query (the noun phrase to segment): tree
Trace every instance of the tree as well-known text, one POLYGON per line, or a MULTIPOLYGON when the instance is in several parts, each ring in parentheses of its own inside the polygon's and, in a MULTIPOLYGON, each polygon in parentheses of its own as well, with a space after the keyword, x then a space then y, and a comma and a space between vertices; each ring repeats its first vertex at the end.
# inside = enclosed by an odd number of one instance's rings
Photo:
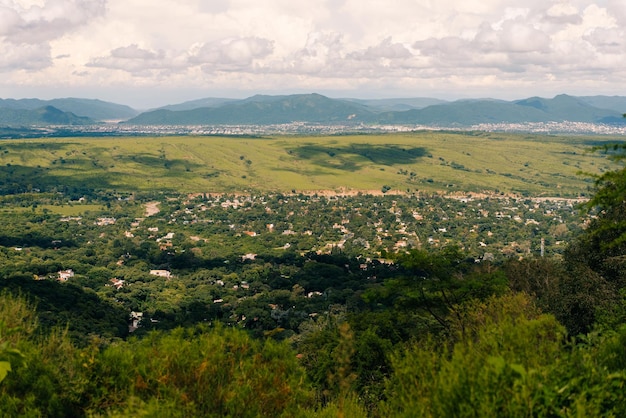
POLYGON ((572 262, 582 262, 621 288, 626 286, 626 170, 624 163, 626 159, 626 144, 616 144, 599 147, 593 150, 605 153, 609 159, 619 164, 621 168, 598 175, 591 175, 595 182, 595 193, 586 205, 586 209, 591 213, 595 214, 586 231, 570 246, 565 254, 566 260, 572 262))

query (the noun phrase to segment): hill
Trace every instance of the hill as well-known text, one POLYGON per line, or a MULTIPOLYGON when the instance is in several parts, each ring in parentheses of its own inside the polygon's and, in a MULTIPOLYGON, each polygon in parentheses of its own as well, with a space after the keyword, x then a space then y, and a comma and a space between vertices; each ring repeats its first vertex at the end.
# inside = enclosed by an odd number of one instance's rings
POLYGON ((48 106, 54 107, 64 112, 69 112, 98 121, 117 120, 124 120, 136 116, 139 112, 127 106, 94 99, 68 98, 60 98, 51 100, 29 99, 0 99, 0 108, 4 114, 4 109, 25 110, 34 110, 48 106))
MULTIPOLYGON (((622 114, 626 111, 626 97, 591 96, 577 97, 562 94, 552 98, 533 97, 512 101, 489 99, 468 99, 449 102, 432 98, 372 99, 336 99, 314 93, 289 95, 255 95, 245 99, 205 98, 165 106, 141 113, 127 106, 98 100, 70 98, 48 100, 32 99, 0 99, 0 123, 10 126, 41 125, 47 123, 42 118, 28 112, 50 107, 95 121, 119 121, 132 125, 169 125, 174 126, 197 125, 278 125, 292 123, 316 124, 329 126, 418 125, 445 128, 465 128, 485 124, 569 122, 625 124, 622 114)), ((78 125, 87 123, 67 117, 67 124, 78 125)), ((52 117, 50 124, 63 124, 63 118, 52 117)))
POLYGON ((45 106, 34 109, 22 109, 0 108, 0 125, 15 126, 26 126, 65 125, 90 125, 96 123, 93 119, 86 117, 76 115, 70 112, 65 112, 53 106, 45 106))
POLYGON ((322 123, 340 123, 364 121, 372 121, 373 113, 364 106, 346 101, 328 98, 318 94, 309 94, 305 95, 275 96, 254 96, 244 100, 226 104, 215 108, 200 108, 184 111, 173 111, 162 109, 143 113, 125 123, 143 125, 156 125, 160 124, 173 125, 228 124, 279 124, 297 122, 322 123))
POLYGON ((379 99, 361 99, 345 98, 344 100, 360 104, 368 107, 372 110, 377 110, 382 112, 393 111, 404 111, 414 109, 421 109, 433 105, 448 103, 447 101, 434 98, 401 98, 379 99))
POLYGON ((419 109, 402 112, 388 112, 380 115, 381 121, 386 123, 430 125, 454 127, 473 125, 483 123, 503 123, 542 122, 551 119, 543 112, 533 109, 524 108, 508 102, 492 100, 464 100, 445 104, 429 106, 423 109, 419 109))
MULTIPOLYGON (((380 193, 382 189, 406 192, 423 191, 449 191, 480 192, 487 190, 537 195, 577 196, 587 190, 588 183, 578 173, 608 170, 607 162, 597 156, 586 153, 589 147, 600 143, 598 137, 542 136, 524 134, 418 132, 410 134, 266 137, 262 138, 227 138, 218 136, 74 138, 55 138, 20 140, 4 140, 0 142, 0 193, 22 193, 34 187, 43 191, 60 190, 89 190, 207 192, 277 191, 362 190, 380 193)), ((603 142, 616 138, 602 137, 603 142)))
POLYGON ((237 101, 237 99, 221 98, 204 98, 200 99, 188 101, 178 104, 173 104, 160 107, 156 109, 150 109, 153 110, 161 110, 180 111, 191 110, 201 108, 212 108, 219 107, 225 104, 231 103, 237 101))
MULTIPOLYGON (((612 109, 596 107, 592 103, 607 105, 609 101, 582 99, 562 94, 551 99, 535 97, 514 101, 485 99, 445 102, 432 99, 394 99, 380 100, 333 99, 317 94, 274 96, 257 95, 247 99, 223 103, 220 99, 208 100, 206 107, 187 109, 195 104, 190 103, 143 113, 125 123, 141 125, 188 125, 251 124, 266 125, 299 122, 325 124, 392 124, 449 127, 467 127, 479 124, 494 123, 560 122, 566 121, 592 123, 614 122, 619 120, 622 114, 612 109)), ((619 106, 616 100, 612 108, 619 106)), ((199 100, 195 105, 203 104, 199 100)))
POLYGON ((608 109, 617 112, 622 113, 626 113, 626 97, 620 96, 584 96, 582 97, 577 97, 583 102, 595 107, 603 109, 608 109))
POLYGON ((551 99, 546 99, 534 97, 523 100, 515 101, 514 104, 520 106, 525 106, 540 110, 556 121, 566 121, 564 120, 594 123, 604 118, 612 116, 618 116, 615 111, 609 111, 595 107, 591 105, 583 100, 567 95, 559 95, 551 99))

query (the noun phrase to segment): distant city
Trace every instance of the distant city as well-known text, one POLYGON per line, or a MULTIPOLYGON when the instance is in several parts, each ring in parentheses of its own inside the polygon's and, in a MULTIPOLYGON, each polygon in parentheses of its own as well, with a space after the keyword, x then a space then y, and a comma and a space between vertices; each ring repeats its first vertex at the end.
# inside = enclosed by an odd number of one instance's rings
POLYGON ((376 125, 354 124, 347 125, 327 124, 316 124, 297 122, 281 124, 263 125, 132 125, 111 123, 83 126, 70 126, 56 125, 34 128, 22 133, 3 134, 0 127, 0 138, 44 136, 54 137, 61 136, 112 136, 199 135, 232 136, 253 136, 291 134, 311 134, 330 135, 391 133, 425 131, 450 131, 469 132, 474 131, 549 134, 610 135, 626 135, 626 125, 603 124, 565 121, 561 122, 494 123, 485 123, 461 127, 449 127, 418 125, 376 125))
POLYGON ((314 93, 283 96, 253 96, 243 100, 208 98, 141 112, 127 106, 95 100, 69 98, 44 101, 37 99, 0 99, 0 138, 20 138, 44 136, 74 136, 78 135, 105 136, 138 135, 216 135, 251 136, 281 134, 321 134, 328 135, 407 132, 429 130, 462 131, 519 132, 542 134, 624 135, 626 131, 626 119, 622 116, 626 108, 626 96, 599 96, 577 97, 562 94, 550 99, 535 97, 512 101, 485 99, 461 100, 449 102, 428 98, 389 99, 379 100, 333 99, 314 93))

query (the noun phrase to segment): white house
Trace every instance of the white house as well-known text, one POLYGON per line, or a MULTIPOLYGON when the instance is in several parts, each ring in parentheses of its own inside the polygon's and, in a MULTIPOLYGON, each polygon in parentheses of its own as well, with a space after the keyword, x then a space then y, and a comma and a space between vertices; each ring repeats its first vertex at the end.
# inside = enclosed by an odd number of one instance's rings
POLYGON ((161 277, 170 278, 172 276, 170 271, 166 270, 150 270, 150 274, 153 275, 161 277))
POLYGON ((66 269, 68 270, 64 270, 57 272, 58 276, 57 280, 61 282, 64 282, 68 280, 69 278, 74 277, 74 273, 72 269, 66 269))

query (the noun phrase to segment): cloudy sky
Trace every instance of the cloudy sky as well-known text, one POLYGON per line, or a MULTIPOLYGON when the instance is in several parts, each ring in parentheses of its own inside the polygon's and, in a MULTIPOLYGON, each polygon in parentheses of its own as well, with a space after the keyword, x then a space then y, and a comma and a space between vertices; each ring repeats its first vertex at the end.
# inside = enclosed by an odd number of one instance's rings
POLYGON ((0 98, 52 97, 76 97, 97 98, 144 108, 206 97, 246 97, 257 93, 278 94, 316 92, 335 97, 436 97, 446 99, 485 97, 516 99, 536 95, 548 98, 561 93, 580 95, 626 95, 626 0, 151 0, 0 0, 0 98))

